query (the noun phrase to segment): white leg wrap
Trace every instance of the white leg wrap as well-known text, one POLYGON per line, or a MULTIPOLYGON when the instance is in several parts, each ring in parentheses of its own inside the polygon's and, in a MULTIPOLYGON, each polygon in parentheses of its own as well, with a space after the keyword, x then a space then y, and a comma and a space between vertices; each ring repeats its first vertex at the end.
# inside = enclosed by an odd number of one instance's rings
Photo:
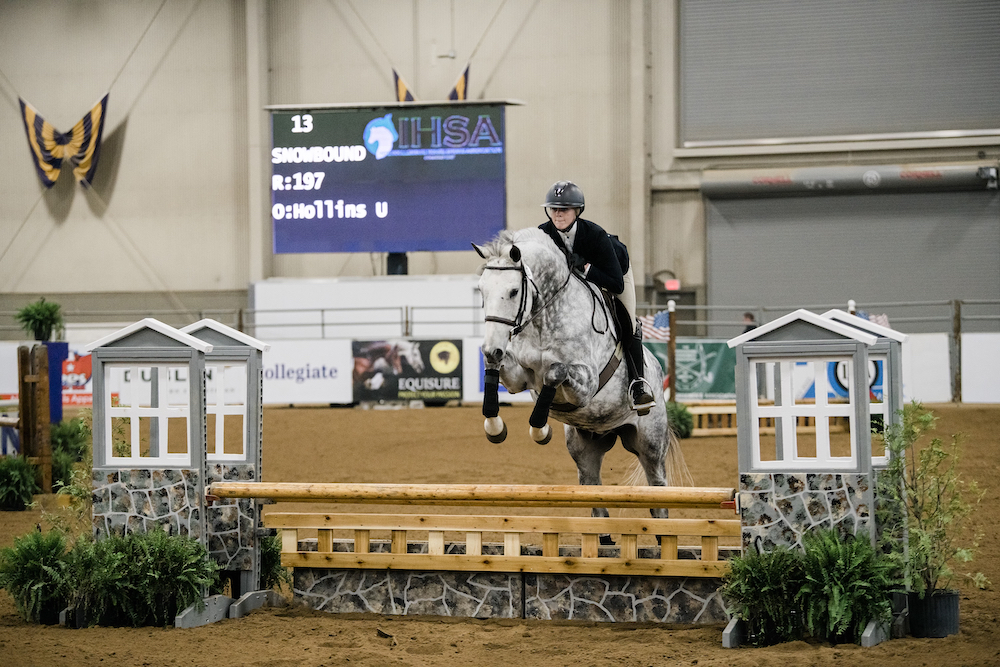
POLYGON ((546 444, 551 440, 552 434, 552 430, 549 424, 545 424, 542 428, 529 427, 529 434, 534 441, 539 444, 546 444))
POLYGON ((494 417, 486 418, 484 422, 484 429, 487 435, 494 436, 499 435, 504 429, 504 421, 498 416, 494 417))

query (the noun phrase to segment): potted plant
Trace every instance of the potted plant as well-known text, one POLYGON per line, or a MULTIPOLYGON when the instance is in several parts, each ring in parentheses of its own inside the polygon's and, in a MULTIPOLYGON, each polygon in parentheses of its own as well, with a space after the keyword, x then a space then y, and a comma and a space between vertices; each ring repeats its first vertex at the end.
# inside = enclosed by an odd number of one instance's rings
POLYGON ((52 302, 47 302, 43 296, 39 301, 28 304, 16 312, 15 318, 25 331, 32 334, 35 340, 44 342, 51 339, 53 331, 62 327, 63 321, 59 304, 52 302))
MULTIPOLYGON (((960 436, 951 436, 948 446, 937 436, 925 442, 928 433, 935 427, 936 416, 914 401, 899 412, 902 419, 885 430, 884 439, 890 463, 879 477, 879 494, 887 506, 905 508, 906 520, 905 531, 890 527, 883 536, 883 541, 902 538, 904 575, 910 591, 908 597, 910 634, 919 637, 943 637, 958 632, 959 594, 951 585, 956 576, 952 565, 971 561, 980 536, 970 531, 967 520, 984 495, 974 480, 966 483, 958 472, 960 436)), ((976 586, 984 588, 990 583, 982 573, 964 574, 976 586)))

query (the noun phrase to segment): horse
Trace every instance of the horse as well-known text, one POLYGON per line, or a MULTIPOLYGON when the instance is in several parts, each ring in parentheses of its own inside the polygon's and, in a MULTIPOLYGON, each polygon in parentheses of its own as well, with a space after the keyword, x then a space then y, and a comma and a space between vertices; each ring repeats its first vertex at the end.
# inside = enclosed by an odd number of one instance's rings
MULTIPOLYGON (((635 455, 650 486, 667 486, 667 466, 682 476, 687 470, 668 424, 660 366, 649 350, 643 350, 647 376, 657 404, 643 417, 631 409, 627 395, 629 381, 621 347, 616 338, 611 314, 613 305, 598 288, 570 269, 566 256, 542 230, 531 228, 503 232, 485 246, 472 245, 486 262, 481 268, 479 284, 485 311, 485 333, 482 348, 485 365, 484 429, 490 442, 503 442, 508 430, 499 414, 498 381, 512 394, 528 389, 537 400, 529 421, 529 433, 535 442, 546 445, 552 437, 548 416, 563 423, 567 448, 577 466, 580 485, 601 485, 601 468, 604 456, 620 438, 625 449, 635 455)), ((653 518, 667 518, 667 508, 651 508, 653 518)), ((609 517, 607 508, 592 508, 592 517, 609 517)))

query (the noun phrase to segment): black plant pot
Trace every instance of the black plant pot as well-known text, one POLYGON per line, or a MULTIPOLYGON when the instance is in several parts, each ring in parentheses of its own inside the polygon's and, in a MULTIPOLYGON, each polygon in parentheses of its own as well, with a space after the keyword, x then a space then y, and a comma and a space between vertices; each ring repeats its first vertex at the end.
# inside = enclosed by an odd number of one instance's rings
POLYGON ((910 593, 908 597, 910 634, 914 637, 931 638, 940 638, 959 633, 959 592, 955 590, 935 590, 922 599, 915 593, 910 593))

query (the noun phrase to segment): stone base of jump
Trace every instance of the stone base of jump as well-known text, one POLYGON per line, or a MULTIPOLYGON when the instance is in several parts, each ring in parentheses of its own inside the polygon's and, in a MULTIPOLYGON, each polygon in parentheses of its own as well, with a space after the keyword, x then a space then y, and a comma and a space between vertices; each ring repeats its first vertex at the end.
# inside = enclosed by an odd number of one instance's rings
MULTIPOLYGON (((294 600, 311 608, 332 613, 369 613, 399 615, 429 615, 476 618, 518 618, 612 622, 647 622, 714 625, 726 624, 729 618, 719 592, 721 580, 716 578, 546 574, 523 573, 375 570, 295 568, 293 575, 294 600)), ((503 544, 483 544, 483 554, 501 555, 503 544)), ((426 542, 410 542, 407 550, 412 553, 426 553, 426 542)), ((389 543, 372 540, 372 552, 389 552, 389 543)), ((561 556, 579 556, 579 546, 560 547, 561 556)), ((334 551, 350 551, 351 541, 334 540, 334 551)), ((447 544, 446 553, 464 553, 464 544, 447 544)), ((618 547, 601 547, 601 556, 617 555, 618 547)), ((300 550, 315 549, 315 540, 302 540, 300 550)), ((640 557, 653 555, 654 548, 640 549, 640 557)), ((529 554, 538 547, 522 546, 522 553, 529 554)), ((681 556, 693 557, 695 553, 682 551, 681 556)))

